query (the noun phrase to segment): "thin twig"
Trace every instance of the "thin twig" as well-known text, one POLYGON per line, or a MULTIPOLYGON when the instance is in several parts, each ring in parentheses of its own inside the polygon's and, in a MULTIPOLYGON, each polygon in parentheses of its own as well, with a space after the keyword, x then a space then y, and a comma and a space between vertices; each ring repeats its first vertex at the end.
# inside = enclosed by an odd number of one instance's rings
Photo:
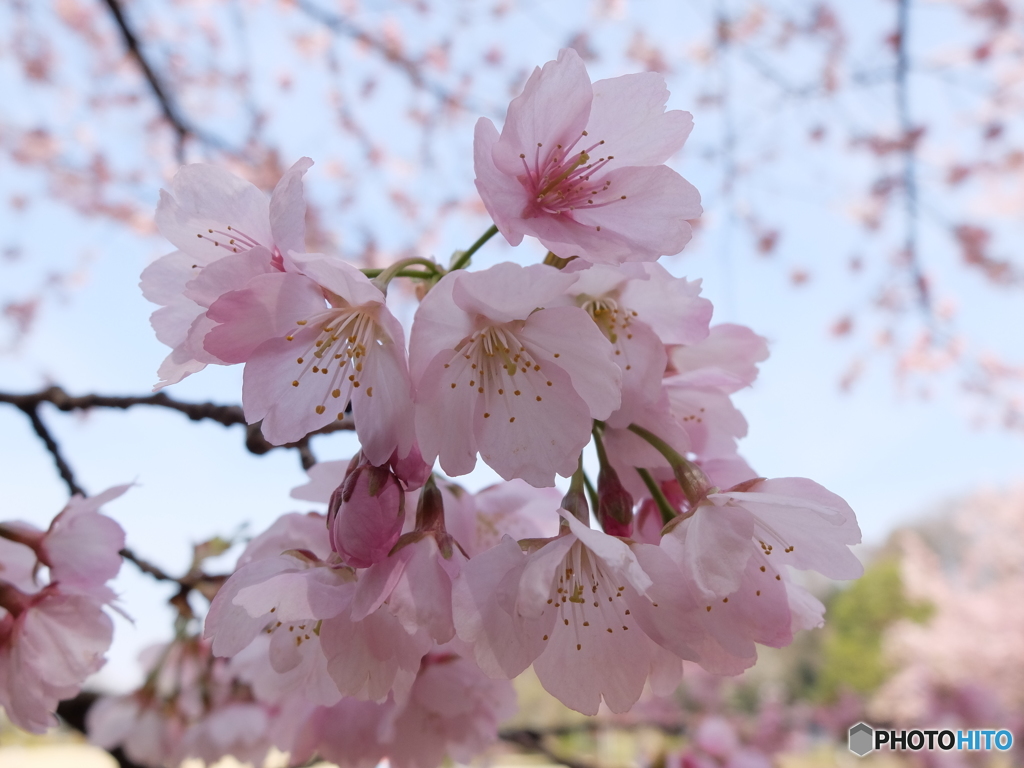
POLYGON ((58 471, 72 495, 78 494, 84 496, 88 495, 77 482, 70 466, 63 457, 58 444, 50 433, 38 413, 38 403, 15 404, 28 416, 36 433, 52 456, 58 471))
MULTIPOLYGON (((0 393, 0 403, 9 403, 31 415, 40 404, 46 402, 65 412, 103 408, 126 409, 139 405, 167 408, 184 414, 193 421, 211 420, 226 426, 238 424, 246 426, 246 448, 255 455, 263 455, 277 448, 294 448, 298 450, 306 469, 316 460, 308 449, 309 441, 312 436, 354 429, 354 423, 349 415, 342 421, 333 422, 295 442, 277 446, 268 442, 260 430, 260 423, 247 424, 242 407, 235 405, 220 405, 212 403, 188 403, 175 400, 162 392, 144 396, 106 396, 93 394, 75 397, 69 395, 60 387, 54 386, 36 393, 24 394, 0 393)), ((47 440, 37 427, 37 431, 43 439, 47 440)))
POLYGON ((129 548, 123 548, 119 553, 124 559, 128 560, 137 566, 139 570, 161 581, 168 581, 181 584, 181 580, 171 576, 157 566, 137 556, 129 548))

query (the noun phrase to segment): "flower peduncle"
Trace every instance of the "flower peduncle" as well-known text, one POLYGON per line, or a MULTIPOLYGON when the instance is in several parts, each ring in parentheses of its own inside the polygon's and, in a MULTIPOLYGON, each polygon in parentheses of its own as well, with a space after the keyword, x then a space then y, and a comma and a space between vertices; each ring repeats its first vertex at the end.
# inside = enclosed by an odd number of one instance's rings
POLYGON ((711 487, 710 482, 699 466, 685 458, 663 440, 646 429, 635 424, 631 424, 628 429, 642 438, 658 450, 671 466, 676 479, 687 498, 691 507, 695 507, 701 499, 706 497, 711 487))
POLYGON ((492 225, 484 234, 465 251, 456 253, 453 258, 449 271, 453 271, 466 267, 470 262, 473 255, 492 237, 499 231, 496 225, 492 225))

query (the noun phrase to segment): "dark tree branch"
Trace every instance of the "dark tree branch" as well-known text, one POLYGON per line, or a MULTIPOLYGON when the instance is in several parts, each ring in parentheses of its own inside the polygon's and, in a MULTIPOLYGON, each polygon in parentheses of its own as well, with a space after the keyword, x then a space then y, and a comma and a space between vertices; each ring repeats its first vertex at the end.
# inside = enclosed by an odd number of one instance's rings
MULTIPOLYGON (((334 422, 293 443, 276 446, 268 442, 261 433, 259 423, 247 424, 241 407, 234 405, 219 405, 212 403, 188 403, 175 400, 162 392, 144 396, 118 396, 88 395, 72 397, 59 387, 54 386, 40 392, 20 395, 0 392, 0 403, 9 403, 29 414, 31 419, 40 403, 50 403, 60 410, 67 412, 99 408, 126 409, 139 405, 167 408, 184 414, 193 421, 211 420, 226 426, 240 424, 246 427, 245 448, 255 455, 263 455, 277 448, 293 448, 298 450, 305 469, 317 462, 309 447, 309 441, 313 436, 354 429, 354 423, 349 415, 343 422, 334 422)), ((53 453, 57 445, 36 427, 37 432, 53 453)), ((38 419, 37 415, 32 422, 35 427, 38 419)), ((58 460, 58 469, 64 461, 58 460)), ((62 476, 67 481, 62 468, 62 476)))
POLYGON ((181 584, 181 580, 169 575, 160 568, 137 556, 129 548, 123 548, 119 553, 124 559, 128 560, 137 566, 142 572, 147 574, 160 581, 168 581, 181 584))
POLYGON ((17 407, 27 415, 31 422, 34 430, 52 456, 58 471, 68 488, 71 495, 79 494, 83 496, 88 495, 77 482, 70 466, 64 458, 57 443, 38 414, 38 402, 34 403, 16 403, 17 407))

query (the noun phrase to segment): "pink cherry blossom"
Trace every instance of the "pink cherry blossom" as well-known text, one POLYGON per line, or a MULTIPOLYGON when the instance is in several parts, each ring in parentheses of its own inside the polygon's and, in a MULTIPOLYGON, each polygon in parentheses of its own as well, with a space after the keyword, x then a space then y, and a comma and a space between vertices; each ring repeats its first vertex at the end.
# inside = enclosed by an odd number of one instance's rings
POLYGON ((438 647, 425 656, 408 697, 401 703, 392 698, 382 704, 345 698, 334 707, 318 709, 311 715, 292 752, 292 762, 308 760, 314 753, 344 768, 371 768, 385 758, 395 768, 438 768, 446 756, 465 764, 497 740, 498 725, 515 712, 515 693, 509 681, 489 679, 470 661, 458 653, 461 648, 454 643, 438 647))
POLYGON ((156 217, 158 228, 179 250, 157 260, 143 271, 140 286, 147 299, 163 306, 152 314, 151 322, 159 340, 174 349, 160 367, 158 388, 172 384, 212 363, 222 362, 203 348, 203 336, 212 326, 205 312, 220 294, 241 288, 252 276, 284 268, 284 257, 291 250, 304 251, 305 229, 302 177, 313 162, 303 157, 282 176, 270 199, 255 186, 216 166, 198 164, 182 167, 171 182, 171 192, 162 191, 156 217))
POLYGON ((582 60, 573 49, 563 49, 556 60, 534 70, 521 95, 510 103, 501 136, 490 120, 481 117, 476 126, 474 149, 477 188, 497 227, 511 244, 518 245, 526 234, 537 237, 542 244, 562 258, 577 256, 592 262, 654 261, 660 256, 679 253, 692 236, 689 221, 701 215, 699 193, 664 162, 682 146, 692 128, 692 116, 682 111, 664 112, 668 94, 663 77, 655 73, 635 74, 591 83, 582 60))
POLYGON ((321 560, 326 560, 331 552, 326 519, 324 515, 311 512, 306 514, 296 513, 288 513, 278 518, 267 530, 253 538, 239 557, 235 570, 253 562, 282 555, 289 550, 306 550, 321 560))
MULTIPOLYGON (((535 488, 519 478, 489 486, 473 495, 461 490, 457 498, 452 491, 445 495, 445 527, 470 558, 499 544, 506 534, 517 540, 555 536, 558 528, 558 517, 551 512, 558 507, 563 493, 555 488, 535 488)), ((439 484, 443 494, 450 484, 439 484)))
POLYGON ((52 713, 60 700, 76 695, 87 676, 99 669, 105 662, 103 655, 112 643, 113 623, 95 600, 87 596, 62 594, 55 584, 32 596, 24 595, 14 588, 0 583, 0 702, 13 724, 39 734, 57 723, 52 713))
POLYGON ((690 578, 703 598, 711 601, 730 595, 738 589, 748 561, 753 557, 770 561, 776 570, 783 565, 815 571, 834 579, 852 579, 861 576, 864 567, 848 547, 860 542, 860 532, 854 512, 845 501, 812 481, 800 478, 749 481, 730 491, 712 493, 663 537, 662 546, 690 578))
POLYGON ((113 624, 102 608, 116 597, 105 583, 118 573, 125 534, 117 523, 97 511, 102 504, 121 495, 129 486, 119 486, 89 499, 75 495, 45 533, 26 523, 0 523, 0 703, 13 723, 27 730, 42 732, 57 722, 51 713, 59 701, 77 694, 86 677, 100 668, 112 640, 113 624), (49 583, 39 574, 42 566, 48 567, 49 583))
POLYGON ((577 277, 543 265, 524 267, 504 262, 481 272, 455 272, 445 276, 427 295, 417 311, 411 336, 410 365, 416 386, 416 427, 419 446, 427 463, 437 457, 448 475, 463 475, 474 468, 477 453, 506 480, 517 476, 536 486, 552 486, 556 473, 568 477, 575 469, 579 453, 589 440, 592 418, 605 418, 620 405, 620 370, 613 361, 612 347, 584 310, 573 307, 542 308, 558 299, 577 277))
POLYGON ((455 622, 460 639, 472 645, 475 657, 482 670, 492 677, 513 677, 532 663, 543 686, 564 704, 585 714, 596 714, 602 699, 613 712, 626 712, 638 699, 649 677, 656 692, 668 693, 679 683, 680 660, 652 640, 640 625, 653 626, 652 612, 677 610, 675 605, 656 605, 649 595, 655 584, 624 541, 586 527, 564 510, 559 510, 567 526, 563 533, 525 554, 510 536, 500 544, 469 561, 456 581, 453 593, 455 622), (606 674, 593 674, 593 670, 606 670, 606 674))
POLYGON ((276 710, 254 700, 250 689, 235 677, 226 661, 212 657, 209 643, 186 635, 167 644, 150 647, 140 655, 147 674, 142 688, 123 696, 101 699, 89 710, 87 728, 91 742, 110 750, 120 746, 128 758, 139 764, 174 768, 188 757, 197 757, 210 765, 228 755, 259 765, 276 739, 278 747, 288 747, 288 738, 278 739, 280 729, 269 728, 276 710))
POLYGON ((396 768, 436 768, 446 756, 464 765, 497 740, 499 725, 517 711, 515 691, 507 680, 490 680, 469 660, 450 651, 445 647, 440 647, 425 657, 407 703, 398 713, 391 726, 394 735, 388 750, 389 762, 396 768))
POLYGON ((414 437, 411 393, 402 326, 386 307, 384 294, 358 270, 340 259, 314 254, 292 258, 303 274, 277 273, 255 276, 243 289, 224 294, 209 308, 208 315, 217 325, 206 335, 205 348, 227 363, 244 363, 243 404, 248 422, 262 421, 263 435, 274 445, 294 441, 334 421, 344 419, 346 407, 351 403, 363 452, 373 465, 384 465, 394 453, 403 458, 410 452, 414 437))
POLYGON ((606 420, 612 427, 627 426, 648 407, 658 401, 661 391, 661 380, 667 365, 666 344, 697 344, 707 337, 712 308, 708 300, 699 297, 700 282, 674 277, 658 263, 615 266, 596 265, 576 272, 578 280, 566 289, 574 303, 588 312, 613 346, 616 362, 622 370, 622 407, 606 420))
POLYGON ((334 560, 322 561, 308 551, 292 550, 282 555, 253 561, 234 572, 218 593, 207 616, 205 632, 217 656, 235 656, 265 635, 266 664, 265 675, 280 675, 262 681, 248 672, 242 672, 258 686, 278 686, 285 691, 304 690, 315 700, 331 699, 332 691, 320 676, 324 665, 339 694, 383 701, 391 690, 408 693, 420 660, 433 643, 425 630, 408 631, 386 606, 353 619, 353 603, 357 586, 357 573, 334 560))
POLYGON ((122 485, 110 489, 98 495, 86 498, 76 494, 54 519, 39 543, 39 561, 49 567, 51 581, 60 584, 61 593, 91 594, 102 602, 110 602, 115 596, 104 584, 117 575, 122 563, 120 552, 125 547, 125 533, 118 523, 98 511, 102 505, 124 494, 130 486, 122 485))
POLYGON ((436 537, 430 533, 411 533, 409 542, 387 557, 371 566, 361 577, 353 605, 352 618, 357 622, 378 610, 385 610, 394 615, 406 632, 411 635, 423 630, 438 644, 451 640, 455 633, 452 615, 451 585, 467 558, 448 541, 441 540, 447 551, 443 551, 436 537))

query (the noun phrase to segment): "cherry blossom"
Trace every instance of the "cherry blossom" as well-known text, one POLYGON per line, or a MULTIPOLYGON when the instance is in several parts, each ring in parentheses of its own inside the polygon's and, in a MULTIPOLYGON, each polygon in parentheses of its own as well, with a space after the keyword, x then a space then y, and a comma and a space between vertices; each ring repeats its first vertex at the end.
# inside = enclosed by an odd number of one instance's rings
POLYGON ((462 649, 457 642, 438 647, 425 656, 408 697, 401 703, 392 698, 382 703, 345 699, 332 707, 318 708, 309 718, 292 754, 293 762, 306 760, 315 753, 343 768, 370 768, 385 758, 396 768, 436 768, 447 756, 466 764, 496 740, 498 725, 515 712, 515 693, 509 681, 489 679, 469 660, 459 653, 462 649))
POLYGON ((226 363, 245 363, 242 400, 248 422, 262 421, 262 433, 273 444, 292 442, 334 421, 344 419, 347 406, 351 403, 363 452, 374 465, 384 465, 394 452, 404 459, 413 445, 412 401, 402 326, 386 307, 384 294, 359 271, 340 259, 314 254, 292 257, 302 273, 272 273, 252 278, 243 289, 226 293, 210 306, 208 317, 217 324, 206 336, 204 347, 226 363))
POLYGON ((703 598, 714 600, 736 593, 749 560, 770 562, 776 570, 782 565, 816 571, 833 579, 855 579, 863 573, 863 566, 848 547, 861 542, 860 531, 853 512, 845 501, 812 481, 801 478, 784 478, 771 480, 756 479, 724 492, 711 493, 688 514, 679 520, 662 539, 662 545, 689 577, 703 598))
POLYGON ((42 732, 57 722, 52 713, 59 701, 76 695, 86 678, 103 666, 113 635, 113 623, 103 608, 116 598, 106 582, 118 574, 125 534, 118 524, 98 511, 103 504, 123 494, 129 486, 118 486, 88 500, 76 494, 44 533, 26 523, 0 523, 0 703, 13 723, 32 732, 42 732), (42 580, 40 567, 49 567, 49 581, 42 580))
POLYGON ((183 637, 172 642, 147 648, 140 659, 148 674, 142 688, 123 696, 104 698, 89 710, 87 726, 92 743, 110 749, 120 746, 131 760, 146 766, 176 768, 187 758, 196 757, 211 765, 227 755, 260 765, 272 745, 287 748, 291 735, 269 728, 276 710, 256 701, 248 687, 235 678, 226 661, 212 657, 209 644, 196 637, 183 637))
POLYGON ((552 486, 555 474, 567 476, 574 471, 579 453, 589 440, 592 419, 605 418, 620 405, 620 370, 613 360, 612 347, 584 310, 573 307, 542 308, 558 299, 576 278, 544 265, 525 267, 504 262, 481 272, 450 272, 429 292, 417 311, 411 336, 410 365, 416 388, 416 425, 418 442, 426 462, 437 458, 448 475, 465 474, 474 468, 477 453, 506 480, 519 477, 536 486, 552 486))
POLYGON ((212 326, 205 312, 222 293, 242 288, 252 276, 284 269, 284 257, 292 250, 305 251, 305 207, 301 179, 313 162, 303 157, 282 176, 269 200, 260 189, 219 167, 203 164, 183 166, 172 180, 170 192, 162 191, 156 217, 159 231, 179 249, 153 263, 143 272, 140 286, 147 299, 163 306, 152 314, 151 322, 159 340, 174 349, 158 370, 161 380, 156 389, 172 384, 212 363, 223 362, 203 348, 203 338, 212 326))
POLYGON ((701 214, 700 197, 695 188, 663 163, 683 145, 692 128, 692 116, 682 111, 664 112, 668 94, 663 77, 653 72, 591 82, 582 60, 574 49, 563 49, 556 60, 534 70, 521 95, 510 103, 501 135, 490 120, 482 117, 476 125, 474 148, 477 189, 499 230, 513 246, 528 233, 561 258, 580 257, 592 262, 652 261, 663 255, 677 254, 691 238, 690 221, 701 214))
POLYGON ((113 640, 113 623, 97 602, 88 597, 61 593, 58 586, 53 585, 32 596, 23 595, 13 587, 0 585, 0 607, 4 612, 0 622, 0 701, 12 723, 39 734, 57 723, 52 713, 60 700, 73 697, 79 690, 88 675, 98 670, 105 663, 104 654, 113 640))
POLYGON ((460 638, 473 646, 475 658, 483 671, 493 677, 514 677, 532 663, 543 686, 564 704, 586 714, 596 714, 602 699, 613 712, 626 712, 638 699, 649 677, 654 690, 669 693, 679 681, 680 660, 651 640, 638 622, 648 623, 650 614, 661 608, 648 595, 655 584, 624 541, 588 528, 563 509, 558 511, 567 524, 558 538, 538 541, 528 554, 509 536, 501 544, 470 560, 456 581, 453 593, 456 626, 460 638), (587 673, 600 668, 605 674, 587 673))
POLYGON ((613 346, 616 364, 622 369, 622 406, 606 420, 613 427, 627 426, 658 401, 661 391, 661 381, 668 363, 666 345, 696 345, 708 338, 712 306, 709 300, 699 297, 701 282, 674 277, 659 263, 643 263, 612 267, 598 264, 577 272, 578 279, 566 289, 574 304, 586 310, 613 346))

